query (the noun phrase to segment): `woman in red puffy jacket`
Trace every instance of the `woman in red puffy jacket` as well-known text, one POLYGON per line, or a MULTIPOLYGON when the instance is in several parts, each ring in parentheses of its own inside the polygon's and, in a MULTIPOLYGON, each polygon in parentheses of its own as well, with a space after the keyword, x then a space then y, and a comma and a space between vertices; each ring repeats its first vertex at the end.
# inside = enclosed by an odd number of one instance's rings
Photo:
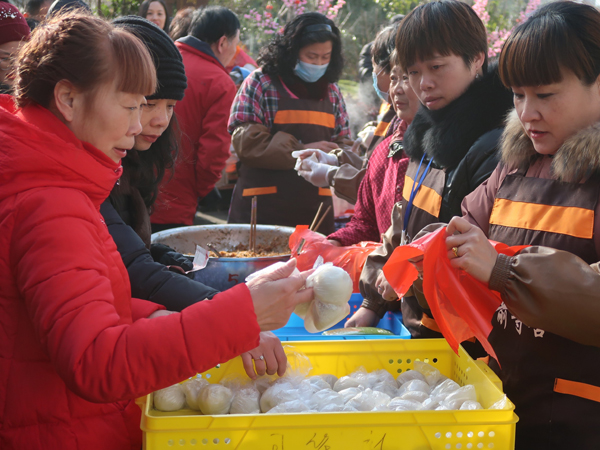
POLYGON ((174 314, 157 305, 131 297, 128 274, 98 210, 123 171, 120 162, 141 130, 139 111, 145 97, 156 90, 155 68, 145 46, 131 34, 84 13, 65 13, 39 26, 16 59, 15 97, 0 96, 0 298, 0 449, 136 449, 141 446, 140 413, 132 399, 192 376, 257 346, 260 331, 283 327, 296 304, 311 299, 311 289, 297 293, 306 276, 289 277, 295 265, 291 262, 272 275, 263 276, 174 314))

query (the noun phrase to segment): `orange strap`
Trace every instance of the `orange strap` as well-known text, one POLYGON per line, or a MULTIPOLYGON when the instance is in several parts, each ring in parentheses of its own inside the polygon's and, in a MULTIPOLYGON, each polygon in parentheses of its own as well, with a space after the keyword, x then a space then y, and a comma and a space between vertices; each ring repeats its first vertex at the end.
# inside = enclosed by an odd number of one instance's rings
POLYGON ((600 402, 600 387, 584 383, 571 381, 558 378, 555 378, 554 391, 559 393, 576 396, 598 402, 600 402))
POLYGON ((330 188, 319 188, 318 193, 318 195, 323 196, 332 196, 332 193, 330 188))
POLYGON ((335 128, 335 116, 332 114, 323 112, 302 110, 278 110, 274 119, 274 124, 299 124, 318 125, 333 129, 335 128))
POLYGON ((427 328, 434 331, 441 333, 440 329, 435 320, 427 315, 424 312, 421 320, 421 324, 427 328))
POLYGON ((277 193, 277 187, 275 186, 269 186, 271 187, 254 188, 244 189, 242 193, 242 197, 253 196, 264 195, 269 194, 273 194, 277 193))

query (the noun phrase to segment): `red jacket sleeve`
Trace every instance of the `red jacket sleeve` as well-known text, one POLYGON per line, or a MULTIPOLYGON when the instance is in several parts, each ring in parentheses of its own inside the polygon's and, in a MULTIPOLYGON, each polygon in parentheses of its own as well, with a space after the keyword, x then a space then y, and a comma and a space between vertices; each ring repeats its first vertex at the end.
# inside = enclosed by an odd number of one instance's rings
POLYGON ((358 194, 358 200, 355 206, 355 211, 353 216, 347 226, 328 236, 328 239, 338 240, 344 246, 352 245, 362 241, 372 241, 379 242, 380 240, 374 204, 374 193, 372 187, 371 172, 368 168, 366 174, 359 187, 358 194))
POLYGON ((57 372, 71 390, 83 398, 93 402, 110 402, 134 398, 175 383, 258 346, 260 332, 249 291, 245 285, 240 285, 209 300, 192 305, 182 312, 154 319, 141 319, 131 324, 127 313, 131 306, 127 292, 117 301, 113 293, 113 284, 120 281, 110 279, 106 244, 107 233, 99 227, 99 214, 85 196, 77 191, 48 193, 33 194, 21 200, 13 215, 15 222, 10 255, 17 285, 28 310, 31 325, 57 372))
POLYGON ((212 190, 221 176, 222 171, 230 154, 231 137, 227 130, 230 111, 236 92, 234 83, 228 77, 220 82, 218 86, 211 86, 210 90, 206 92, 211 98, 206 100, 208 107, 202 119, 202 131, 197 146, 196 171, 196 180, 203 180, 198 183, 197 198, 203 198, 212 190))

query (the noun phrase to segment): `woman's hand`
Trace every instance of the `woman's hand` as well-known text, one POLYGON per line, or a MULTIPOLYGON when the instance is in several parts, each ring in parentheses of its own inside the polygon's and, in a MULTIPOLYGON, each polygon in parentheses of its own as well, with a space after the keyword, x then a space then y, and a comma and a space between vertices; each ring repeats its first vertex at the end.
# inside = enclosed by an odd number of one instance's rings
POLYGON ((398 299, 398 295, 396 293, 388 282, 382 270, 381 270, 377 278, 375 286, 380 294, 384 300, 389 301, 393 301, 398 299))
POLYGON ((245 371, 250 378, 254 380, 258 377, 266 374, 271 375, 277 373, 280 377, 284 375, 287 367, 287 357, 284 351, 281 343, 278 337, 270 332, 260 332, 260 342, 259 346, 252 350, 241 355, 245 371))
POLYGON ((478 280, 487 284, 489 282, 498 254, 481 229, 471 224, 465 219, 458 217, 454 217, 450 222, 447 228, 446 246, 448 250, 448 256, 451 261, 452 266, 464 270, 478 280))
POLYGON ((328 243, 329 243, 334 246, 339 247, 343 246, 342 245, 339 241, 332 239, 328 239, 328 243))
POLYGON ((346 322, 343 328, 354 327, 371 327, 376 325, 379 321, 377 314, 373 311, 364 307, 360 307, 346 322))
POLYGON ((337 143, 336 143, 328 141, 316 141, 318 142, 314 142, 303 145, 305 149, 317 149, 321 150, 326 153, 327 153, 340 147, 337 143))
POLYGON ((263 274, 258 276, 247 283, 254 305, 255 312, 261 331, 269 331, 283 327, 289 319, 295 307, 299 304, 313 300, 314 296, 312 287, 299 291, 305 285, 306 279, 313 271, 304 271, 298 275, 291 275, 296 267, 296 259, 291 259, 284 265, 272 272, 263 274))

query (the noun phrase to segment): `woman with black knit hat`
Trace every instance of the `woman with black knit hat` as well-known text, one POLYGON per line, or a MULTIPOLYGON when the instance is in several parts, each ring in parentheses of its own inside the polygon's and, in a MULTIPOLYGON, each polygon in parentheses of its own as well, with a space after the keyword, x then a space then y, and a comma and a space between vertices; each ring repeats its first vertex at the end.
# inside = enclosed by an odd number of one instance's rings
MULTIPOLYGON (((214 296, 218 291, 170 270, 167 266, 154 261, 150 253, 150 226, 149 213, 157 196, 158 186, 164 175, 165 169, 172 166, 178 143, 176 118, 173 114, 175 104, 183 98, 187 83, 181 55, 167 34, 152 23, 137 16, 126 16, 112 21, 117 28, 123 28, 140 38, 150 51, 156 68, 158 87, 153 95, 146 97, 147 104, 143 106, 141 118, 142 131, 135 139, 135 144, 122 161, 123 175, 100 209, 110 233, 117 246, 129 274, 132 296, 164 305, 169 311, 180 311, 192 304, 214 296)), ((249 376, 278 373, 283 376, 287 361, 280 342, 276 336, 269 332, 260 332, 260 346, 242 355, 245 369, 249 376)))

